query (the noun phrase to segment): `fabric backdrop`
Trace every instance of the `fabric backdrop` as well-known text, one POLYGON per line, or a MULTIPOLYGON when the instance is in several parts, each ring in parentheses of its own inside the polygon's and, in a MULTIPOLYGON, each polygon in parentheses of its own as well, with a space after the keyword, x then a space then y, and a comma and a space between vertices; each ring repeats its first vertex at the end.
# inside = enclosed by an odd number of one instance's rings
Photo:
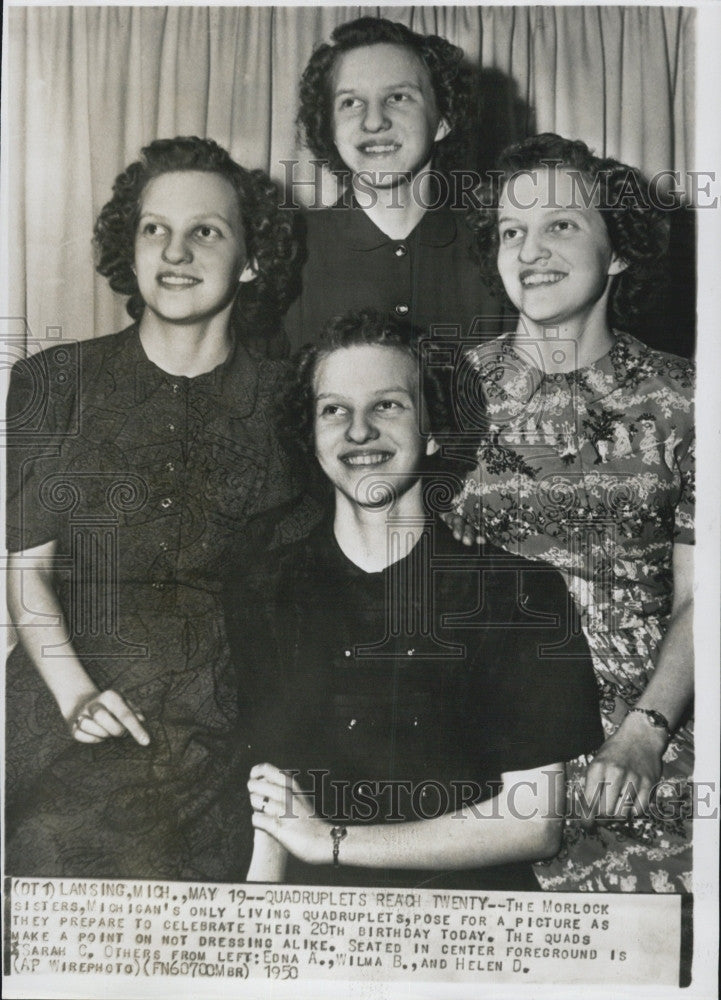
MULTIPOLYGON (((296 149, 295 124, 298 79, 311 52, 340 23, 368 13, 401 21, 423 33, 439 33, 462 47, 477 76, 482 103, 477 132, 480 155, 488 155, 509 140, 546 129, 584 139, 601 154, 613 155, 647 172, 692 169, 694 106, 694 10, 668 7, 214 7, 42 7, 9 9, 8 129, 10 262, 9 301, 10 333, 21 334, 26 316, 32 351, 53 338, 86 338, 112 332, 129 322, 121 301, 94 271, 90 237, 95 216, 110 195, 113 178, 155 137, 194 134, 215 138, 246 166, 266 168, 281 183, 287 178, 280 161, 299 158, 298 175, 311 177, 307 151, 296 149)), ((692 240, 681 253, 687 273, 685 288, 693 287, 692 240)))

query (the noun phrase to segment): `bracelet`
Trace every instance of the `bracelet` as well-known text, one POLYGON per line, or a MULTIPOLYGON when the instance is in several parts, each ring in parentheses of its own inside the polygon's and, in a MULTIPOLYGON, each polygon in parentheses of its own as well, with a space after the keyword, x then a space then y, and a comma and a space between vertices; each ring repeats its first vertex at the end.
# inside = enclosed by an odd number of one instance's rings
POLYGON ((669 723, 665 716, 657 710, 638 707, 634 707, 629 710, 628 714, 637 713, 645 715, 648 719, 651 725, 656 728, 664 728, 670 740, 671 731, 669 723))
POLYGON ((330 835, 333 841, 333 867, 339 867, 339 853, 340 843, 347 835, 347 828, 344 826, 333 826, 330 831, 330 835))

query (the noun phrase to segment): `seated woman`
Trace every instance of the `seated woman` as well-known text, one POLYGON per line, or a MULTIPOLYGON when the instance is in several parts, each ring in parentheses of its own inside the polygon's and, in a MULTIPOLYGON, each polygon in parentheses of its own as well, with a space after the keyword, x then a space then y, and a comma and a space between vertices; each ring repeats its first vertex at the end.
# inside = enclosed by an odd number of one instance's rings
POLYGON ((236 578, 227 598, 231 647, 246 687, 242 694, 251 722, 253 767, 248 785, 257 839, 249 880, 510 888, 535 888, 529 861, 554 855, 559 845, 564 795, 563 759, 595 748, 601 736, 596 693, 586 643, 573 624, 564 582, 552 568, 512 557, 490 545, 468 552, 433 515, 433 499, 445 496, 446 508, 469 463, 443 456, 442 447, 453 441, 452 407, 440 372, 427 363, 420 370, 416 342, 380 314, 363 311, 330 321, 320 346, 307 347, 300 355, 284 423, 307 463, 319 465, 334 498, 328 520, 301 542, 279 548, 236 578))
POLYGON ((465 484, 459 509, 469 525, 468 542, 478 534, 514 553, 550 562, 564 572, 593 655, 607 740, 592 762, 580 760, 573 765, 574 784, 584 794, 590 815, 605 819, 599 826, 568 825, 566 851, 552 863, 535 869, 543 889, 679 892, 690 889, 690 831, 693 737, 687 720, 693 682, 693 365, 686 360, 652 350, 626 332, 661 287, 667 227, 639 173, 617 161, 593 156, 584 143, 544 133, 505 150, 493 188, 472 220, 484 277, 500 280, 520 316, 515 332, 484 345, 471 354, 473 398, 485 403, 486 432, 476 473, 465 484), (658 803, 650 794, 663 774, 658 803))
POLYGON ((254 357, 243 343, 278 324, 296 273, 297 247, 289 220, 278 208, 275 189, 263 172, 245 170, 211 139, 157 139, 119 176, 95 226, 99 271, 124 296, 134 325, 115 335, 55 346, 15 366, 9 398, 9 599, 20 640, 7 665, 7 871, 14 875, 234 879, 244 875, 250 851, 249 818, 236 794, 238 769, 248 771, 237 742, 237 685, 229 664, 220 597, 220 573, 231 543, 253 514, 290 499, 293 487, 270 421, 283 367, 254 357))

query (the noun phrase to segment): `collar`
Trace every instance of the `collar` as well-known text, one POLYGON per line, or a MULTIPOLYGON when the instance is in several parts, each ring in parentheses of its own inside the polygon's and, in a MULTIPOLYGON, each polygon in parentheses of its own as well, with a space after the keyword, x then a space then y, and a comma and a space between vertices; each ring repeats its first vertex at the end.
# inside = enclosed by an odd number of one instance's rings
POLYGON ((628 384, 632 384, 642 377, 652 352, 644 343, 624 332, 614 331, 614 340, 609 352, 590 364, 568 372, 549 375, 542 372, 523 350, 522 342, 518 349, 511 344, 511 334, 504 334, 496 340, 487 342, 475 358, 482 376, 489 380, 489 407, 499 413, 509 406, 515 409, 528 403, 538 391, 553 392, 555 387, 574 384, 584 395, 587 406, 596 403, 628 384))
MULTIPOLYGON (((387 236, 369 217, 354 198, 351 204, 342 211, 342 199, 330 210, 337 213, 344 233, 344 243, 353 251, 370 251, 386 244, 404 242, 387 236)), ((456 219, 452 210, 445 205, 438 208, 426 211, 418 224, 406 239, 415 240, 421 245, 438 247, 450 245, 457 238, 458 230, 456 219)))
POLYGON ((118 363, 134 380, 135 398, 140 405, 163 386, 172 383, 190 384, 210 397, 223 398, 226 411, 231 417, 246 417, 253 412, 257 400, 259 367, 258 362, 241 342, 235 342, 227 359, 210 371, 191 378, 171 375, 149 360, 140 342, 138 325, 134 324, 122 332, 126 335, 118 343, 114 354, 120 354, 122 346, 127 345, 127 353, 123 352, 118 358, 118 363))

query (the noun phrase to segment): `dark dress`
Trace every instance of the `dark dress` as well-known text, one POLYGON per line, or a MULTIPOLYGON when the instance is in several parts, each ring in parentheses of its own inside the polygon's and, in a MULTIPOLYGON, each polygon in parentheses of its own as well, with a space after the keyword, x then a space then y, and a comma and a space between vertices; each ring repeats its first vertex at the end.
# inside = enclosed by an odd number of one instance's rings
POLYGON ((307 258, 302 275, 302 293, 286 314, 284 325, 293 351, 305 343, 317 343, 324 322, 347 311, 371 307, 389 313, 397 319, 412 323, 427 337, 434 325, 442 327, 447 335, 452 327, 463 340, 476 344, 481 334, 496 335, 502 331, 503 306, 492 296, 470 254, 471 235, 465 223, 465 212, 445 207, 427 211, 410 235, 401 241, 389 238, 359 207, 338 205, 332 208, 308 212, 305 217, 307 232, 307 258))
POLYGON ((232 542, 257 512, 288 500, 293 490, 272 431, 271 421, 282 364, 256 360, 239 345, 225 364, 196 378, 171 377, 146 359, 135 326, 120 333, 75 345, 59 344, 15 366, 10 394, 8 545, 15 552, 56 540, 58 590, 75 650, 98 689, 114 688, 144 714, 152 743, 145 749, 128 736, 88 746, 72 739, 51 696, 20 645, 10 655, 7 678, 7 871, 14 875, 242 879, 248 862, 249 819, 243 791, 248 772, 244 746, 238 735, 237 682, 229 666, 218 580, 232 542))
MULTIPOLYGON (((251 760, 297 770, 301 784, 315 795, 316 809, 335 822, 386 822, 437 815, 492 795, 502 772, 535 768, 596 747, 603 738, 590 657, 560 575, 550 567, 526 562, 491 546, 473 552, 455 541, 445 525, 430 521, 410 554, 380 573, 365 573, 341 553, 329 524, 322 525, 305 540, 282 548, 252 571, 236 575, 227 597, 230 646, 246 687, 244 703, 252 721, 251 760)), ((514 864, 474 871, 440 872, 304 866, 290 859, 289 881, 537 889, 530 865, 514 864)))

